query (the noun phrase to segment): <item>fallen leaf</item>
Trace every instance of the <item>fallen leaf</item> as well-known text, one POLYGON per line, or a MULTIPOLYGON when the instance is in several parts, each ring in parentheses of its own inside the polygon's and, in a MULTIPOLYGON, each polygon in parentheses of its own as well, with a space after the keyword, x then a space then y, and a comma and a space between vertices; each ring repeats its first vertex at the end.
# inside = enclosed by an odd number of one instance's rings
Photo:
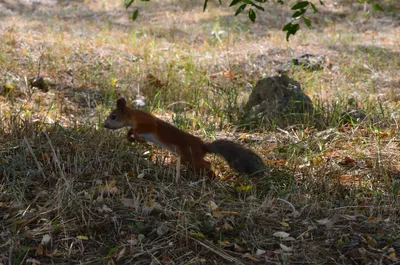
POLYGON ((290 227, 289 223, 285 222, 280 222, 280 224, 284 227, 290 228, 288 227, 290 227))
POLYGON ((396 252, 391 252, 388 256, 390 260, 394 262, 398 261, 398 258, 396 256, 396 252))
POLYGON ((240 186, 236 187, 236 190, 239 192, 244 192, 248 193, 252 191, 252 185, 246 185, 244 186, 240 186))
POLYGON ((39 156, 39 160, 43 162, 48 161, 50 160, 49 155, 45 153, 41 153, 40 158, 39 156))
POLYGON ((339 164, 347 166, 354 167, 357 165, 357 162, 353 159, 348 156, 346 156, 343 160, 339 162, 339 164))
POLYGON ((258 199, 254 196, 250 196, 245 199, 248 201, 254 201, 258 199))
POLYGON ((223 71, 222 74, 223 77, 226 78, 231 79, 235 79, 235 75, 234 71, 223 71))
POLYGON ((243 140, 248 138, 250 136, 248 134, 244 133, 243 132, 239 138, 239 139, 243 140))
POLYGON ((343 126, 338 128, 338 131, 341 132, 345 132, 351 130, 351 126, 349 123, 347 126, 343 126))
POLYGON ((169 257, 165 256, 161 261, 162 264, 169 265, 173 265, 176 263, 169 257))
POLYGON ((86 236, 80 235, 76 237, 79 239, 82 240, 88 240, 90 239, 86 236))
POLYGON ((224 224, 220 227, 222 228, 220 229, 228 231, 233 230, 233 227, 225 220, 224 224))
POLYGON ((50 242, 51 238, 52 237, 48 234, 45 234, 42 239, 41 244, 41 245, 45 246, 46 245, 50 242))
POLYGON ((342 185, 353 185, 360 182, 360 178, 355 176, 349 175, 343 175, 339 177, 339 183, 342 185))
POLYGON ((386 138, 390 135, 386 132, 379 132, 379 134, 378 134, 380 138, 386 138))
POLYGON ((323 163, 325 161, 320 157, 314 157, 312 160, 312 164, 315 166, 317 166, 323 163))
POLYGON ((107 206, 108 205, 103 204, 103 206, 100 211, 101 213, 106 212, 104 213, 111 212, 112 212, 112 209, 107 206))
POLYGON ((218 207, 218 206, 215 202, 210 200, 208 203, 208 205, 209 209, 213 211, 217 209, 218 207))
POLYGON ((396 165, 398 166, 392 166, 391 169, 392 172, 399 172, 400 170, 400 166, 396 165))
POLYGON ((230 246, 231 244, 231 242, 227 240, 220 241, 219 239, 218 243, 223 246, 230 246))
POLYGON ((41 244, 38 244, 35 248, 35 256, 44 256, 46 252, 45 250, 41 244))
POLYGON ((356 221, 357 220, 357 216, 353 215, 349 215, 345 214, 340 216, 347 220, 356 221))
POLYGON ((289 236, 291 234, 285 233, 287 232, 279 231, 281 232, 276 232, 272 235, 279 238, 285 238, 289 236))
POLYGON ((37 260, 32 258, 28 258, 26 261, 27 264, 36 264, 34 265, 39 264, 37 265, 41 264, 41 262, 37 260))
POLYGON ((111 87, 115 87, 118 81, 118 79, 112 79, 110 82, 111 87))
POLYGON ((284 238, 283 237, 283 241, 294 241, 297 240, 293 237, 289 237, 291 236, 284 238))
POLYGON ((157 233, 160 237, 161 236, 165 234, 169 231, 169 228, 166 223, 165 223, 161 224, 161 225, 157 227, 157 233))
POLYGON ((214 216, 221 215, 235 216, 239 216, 239 213, 238 212, 230 211, 215 211, 214 214, 214 216))
POLYGON ((119 252, 117 257, 116 260, 117 261, 118 261, 124 256, 126 249, 126 247, 123 247, 120 252, 119 252))
POLYGON ((324 219, 317 220, 316 222, 321 225, 328 225, 332 224, 332 220, 331 222, 328 218, 324 218, 324 219))
POLYGON ((138 242, 139 241, 135 238, 131 239, 126 241, 132 246, 137 246, 138 242))
POLYGON ((268 165, 268 166, 273 167, 279 167, 281 168, 286 166, 286 162, 288 161, 285 160, 268 160, 266 161, 268 165))
POLYGON ((373 168, 373 162, 370 160, 365 160, 365 164, 367 168, 373 168))
POLYGON ((233 245, 233 250, 236 252, 243 253, 247 250, 246 249, 242 247, 235 243, 233 245))
POLYGON ((159 89, 166 86, 167 84, 168 83, 164 83, 159 79, 150 73, 148 74, 147 74, 146 78, 148 83, 152 86, 159 89))
POLYGON ((146 202, 146 206, 148 207, 152 207, 153 206, 153 202, 154 201, 150 200, 146 202))
POLYGON ((376 248, 377 244, 376 240, 371 237, 372 236, 366 235, 365 237, 369 246, 373 248, 376 248))
POLYGON ((255 254, 256 257, 260 257, 262 255, 266 253, 266 251, 265 250, 257 249, 257 250, 255 254))
POLYGON ((134 208, 135 206, 135 200, 127 198, 121 198, 121 200, 122 204, 126 207, 134 208))
POLYGON ((283 244, 279 244, 281 248, 284 252, 292 252, 293 251, 292 247, 289 247, 283 244))
POLYGON ((341 153, 337 151, 331 151, 333 152, 328 152, 322 155, 325 157, 328 158, 336 158, 341 157, 341 153))
POLYGON ((250 254, 248 253, 246 253, 241 257, 249 259, 253 261, 259 261, 259 260, 250 254))
POLYGON ((117 184, 115 180, 111 181, 110 183, 106 183, 101 189, 101 191, 103 191, 105 195, 115 195, 119 193, 119 190, 116 185, 117 184))
POLYGON ((191 233, 190 236, 204 240, 205 238, 206 240, 206 236, 202 233, 191 233))

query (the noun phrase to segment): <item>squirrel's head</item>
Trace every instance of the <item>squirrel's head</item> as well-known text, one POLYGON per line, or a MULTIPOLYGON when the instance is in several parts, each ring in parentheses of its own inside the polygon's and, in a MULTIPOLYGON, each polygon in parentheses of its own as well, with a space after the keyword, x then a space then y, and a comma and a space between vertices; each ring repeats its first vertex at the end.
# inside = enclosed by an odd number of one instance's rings
POLYGON ((104 127, 110 129, 119 129, 128 125, 126 123, 127 116, 126 118, 127 111, 126 100, 123 98, 119 98, 117 101, 117 108, 110 113, 110 114, 107 118, 104 123, 104 127))

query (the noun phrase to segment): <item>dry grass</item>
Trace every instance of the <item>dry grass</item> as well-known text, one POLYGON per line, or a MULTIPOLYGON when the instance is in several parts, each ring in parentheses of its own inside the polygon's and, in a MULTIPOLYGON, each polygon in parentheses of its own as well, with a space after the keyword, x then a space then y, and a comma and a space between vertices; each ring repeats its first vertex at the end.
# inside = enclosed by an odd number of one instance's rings
POLYGON ((400 30, 396 3, 386 2, 387 12, 366 18, 361 6, 332 5, 329 0, 320 17, 314 18, 314 30, 305 29, 287 43, 281 29, 289 14, 288 9, 271 5, 272 12, 259 17, 258 24, 250 25, 245 17, 232 17, 232 10, 218 6, 202 13, 202 0, 193 6, 190 1, 167 1, 143 3, 142 13, 137 22, 131 22, 119 2, 103 0, 93 1, 43 1, 40 6, 6 0, 0 2, 0 234, 0 264, 50 263, 61 264, 389 264, 395 264, 400 250, 398 205, 400 161, 398 125, 399 120, 400 58, 400 30), (146 99, 145 109, 207 140, 225 137, 237 140, 259 152, 270 166, 269 178, 252 187, 247 179, 236 177, 219 159, 209 157, 224 180, 213 183, 205 179, 194 179, 183 170, 183 183, 175 184, 175 158, 149 144, 129 144, 125 139, 125 131, 111 132, 102 129, 102 122, 121 94, 133 102, 139 94, 146 99), (323 54, 330 58, 325 69, 315 72, 294 69, 289 74, 301 83, 324 119, 322 124, 309 123, 286 127, 277 120, 266 123, 245 134, 237 129, 243 105, 256 81, 263 77, 275 74, 280 65, 303 53, 323 54), (367 114, 367 121, 344 127, 339 119, 350 98, 367 114), (51 91, 32 91, 27 82, 38 74, 38 61, 51 91))

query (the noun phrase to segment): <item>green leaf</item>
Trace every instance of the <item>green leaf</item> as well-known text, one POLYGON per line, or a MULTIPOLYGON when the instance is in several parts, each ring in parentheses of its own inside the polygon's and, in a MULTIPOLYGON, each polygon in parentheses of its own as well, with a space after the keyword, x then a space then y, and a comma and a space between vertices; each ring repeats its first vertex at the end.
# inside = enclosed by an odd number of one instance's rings
POLYGON ((240 0, 233 0, 229 6, 230 7, 235 5, 239 3, 240 2, 242 1, 240 0))
POLYGON ((308 6, 309 4, 309 2, 307 1, 301 1, 303 2, 299 2, 293 6, 292 7, 291 9, 293 10, 302 9, 308 6))
POLYGON ((139 14, 139 10, 137 9, 136 9, 133 14, 132 19, 134 22, 136 20, 139 14))
POLYGON ((0 60, 4 62, 7 62, 7 57, 0 53, 0 60))
POLYGON ((236 17, 238 14, 239 14, 246 8, 247 4, 244 4, 240 6, 237 10, 235 14, 236 17))
POLYGON ((249 16, 250 20, 254 23, 256 19, 256 14, 254 10, 253 9, 249 9, 249 16))
POLYGON ((304 23, 306 24, 308 28, 312 28, 312 24, 310 20, 308 18, 304 17, 303 20, 304 18, 304 23))
POLYGON ((207 6, 208 0, 206 0, 204 1, 203 12, 206 10, 207 6))
POLYGON ((324 2, 322 0, 318 1, 320 2, 320 5, 325 6, 324 2))
POLYGON ((127 2, 125 2, 125 6, 127 10, 130 6, 131 6, 134 1, 135 0, 130 0, 127 2))
POLYGON ((144 222, 136 221, 135 224, 136 228, 140 230, 139 231, 143 230, 144 226, 145 227, 143 223, 144 222))
POLYGON ((252 4, 254 3, 250 0, 241 0, 241 2, 248 4, 252 4))
POLYGON ((262 11, 264 11, 266 10, 262 7, 253 3, 252 6, 253 6, 258 9, 262 11))
POLYGON ((380 11, 384 11, 382 7, 378 4, 374 4, 373 6, 375 10, 380 11))
POLYGON ((266 3, 268 1, 266 0, 253 0, 260 3, 266 3))
POLYGON ((292 27, 292 23, 290 23, 286 24, 283 28, 282 31, 286 31, 290 29, 292 27))
POLYGON ((236 190, 239 192, 250 193, 252 190, 252 185, 248 185, 244 186, 240 186, 236 187, 236 190))
POLYGON ((290 34, 291 35, 295 35, 295 34, 300 28, 299 24, 293 24, 290 22, 291 23, 286 24, 282 30, 285 31, 287 31, 286 38, 287 41, 289 41, 290 34))
POLYGON ((107 255, 108 260, 109 259, 112 258, 112 257, 114 254, 116 250, 115 246, 113 249, 112 247, 107 255))
POLYGON ((278 0, 276 1, 282 5, 284 4, 284 0, 278 0))
POLYGON ((315 13, 313 14, 318 13, 318 9, 316 7, 312 2, 311 5, 311 6, 314 12, 315 13))
POLYGON ((199 232, 200 233, 191 233, 190 236, 196 238, 203 240, 207 239, 206 238, 206 237, 203 233, 199 232))
POLYGON ((300 17, 302 15, 306 12, 306 9, 301 9, 297 11, 291 16, 294 18, 300 17))

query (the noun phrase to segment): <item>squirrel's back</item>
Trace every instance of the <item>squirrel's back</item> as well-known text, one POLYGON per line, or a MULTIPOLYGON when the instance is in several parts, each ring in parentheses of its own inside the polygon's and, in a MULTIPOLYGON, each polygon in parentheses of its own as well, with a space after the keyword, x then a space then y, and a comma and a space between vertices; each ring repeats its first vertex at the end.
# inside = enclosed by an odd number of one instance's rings
POLYGON ((264 162, 260 156, 251 150, 244 147, 239 144, 232 141, 226 140, 218 140, 211 143, 206 143, 206 150, 208 153, 212 153, 220 155, 226 160, 229 166, 233 168, 240 173, 256 176, 263 176, 266 166, 264 162))

